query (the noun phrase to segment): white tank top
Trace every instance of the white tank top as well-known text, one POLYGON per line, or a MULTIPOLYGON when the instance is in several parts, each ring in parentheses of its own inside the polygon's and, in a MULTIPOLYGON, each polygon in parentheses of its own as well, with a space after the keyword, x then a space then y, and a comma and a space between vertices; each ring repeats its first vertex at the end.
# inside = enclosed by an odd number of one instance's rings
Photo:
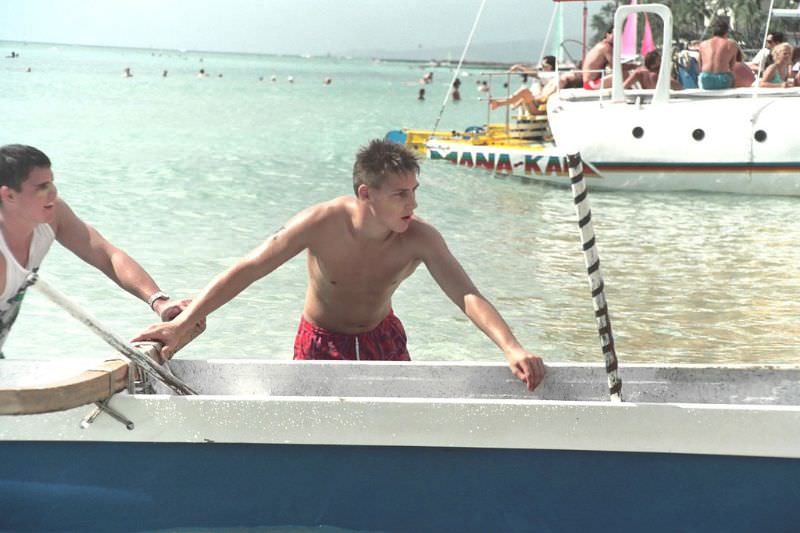
POLYGON ((55 238, 54 232, 51 226, 45 223, 35 227, 29 251, 27 269, 20 265, 9 248, 1 231, 0 232, 0 252, 5 259, 6 271, 5 287, 0 296, 0 351, 17 316, 27 288, 26 279, 31 272, 37 271, 55 238))

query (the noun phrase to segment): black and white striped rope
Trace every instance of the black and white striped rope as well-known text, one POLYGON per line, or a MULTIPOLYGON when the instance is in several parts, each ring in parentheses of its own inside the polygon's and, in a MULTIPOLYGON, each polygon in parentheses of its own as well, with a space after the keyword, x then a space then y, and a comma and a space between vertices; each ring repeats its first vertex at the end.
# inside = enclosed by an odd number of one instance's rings
POLYGON ((602 348, 608 380, 609 393, 612 401, 622 401, 622 382, 618 372, 618 365, 608 308, 604 293, 604 284, 600 268, 600 263, 592 221, 591 211, 586 183, 583 172, 583 166, 579 153, 568 155, 569 173, 578 223, 581 234, 582 247, 589 280, 598 332, 601 340, 602 348))

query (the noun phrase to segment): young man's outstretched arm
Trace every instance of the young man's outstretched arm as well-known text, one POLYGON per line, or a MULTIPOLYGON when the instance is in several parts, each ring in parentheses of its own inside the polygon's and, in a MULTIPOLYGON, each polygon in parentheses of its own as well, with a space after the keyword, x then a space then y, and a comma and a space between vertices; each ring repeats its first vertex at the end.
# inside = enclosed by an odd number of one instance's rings
POLYGON ((425 224, 420 228, 423 235, 422 258, 434 279, 451 300, 470 318, 472 322, 492 340, 496 345, 502 349, 512 371, 519 379, 525 382, 529 390, 533 390, 544 378, 544 365, 541 358, 530 353, 522 347, 503 318, 491 303, 482 296, 458 261, 449 250, 442 236, 431 226, 425 224))

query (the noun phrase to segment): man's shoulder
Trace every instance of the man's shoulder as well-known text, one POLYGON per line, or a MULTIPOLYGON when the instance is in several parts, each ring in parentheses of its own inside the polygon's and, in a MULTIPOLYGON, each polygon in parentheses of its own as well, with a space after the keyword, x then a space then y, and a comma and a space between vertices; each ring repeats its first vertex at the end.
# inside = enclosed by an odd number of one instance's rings
POLYGON ((303 210, 308 214, 315 218, 328 218, 349 213, 355 204, 355 199, 348 196, 342 196, 315 204, 303 210))
POLYGON ((49 224, 55 234, 59 235, 59 228, 63 227, 68 228, 73 227, 66 221, 75 219, 80 220, 72 211, 67 202, 62 197, 57 197, 55 204, 55 215, 54 220, 49 224))
POLYGON ((438 230, 430 223, 416 215, 414 215, 404 236, 411 241, 425 245, 437 242, 443 238, 438 230))

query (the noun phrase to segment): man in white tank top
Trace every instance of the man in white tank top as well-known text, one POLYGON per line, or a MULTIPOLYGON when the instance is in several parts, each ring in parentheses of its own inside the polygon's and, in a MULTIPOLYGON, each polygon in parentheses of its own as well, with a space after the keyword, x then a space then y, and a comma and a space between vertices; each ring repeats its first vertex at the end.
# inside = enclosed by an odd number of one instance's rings
MULTIPOLYGON (((53 241, 57 240, 76 255, 99 270, 125 290, 144 301, 165 321, 175 317, 188 305, 188 301, 174 302, 164 293, 142 267, 132 258, 109 242, 95 229, 78 218, 64 201, 58 197, 49 158, 36 148, 22 145, 8 145, 0 147, 0 351, 18 314, 27 286, 27 276, 39 268, 53 241)), ((198 324, 198 331, 205 327, 198 324)))

